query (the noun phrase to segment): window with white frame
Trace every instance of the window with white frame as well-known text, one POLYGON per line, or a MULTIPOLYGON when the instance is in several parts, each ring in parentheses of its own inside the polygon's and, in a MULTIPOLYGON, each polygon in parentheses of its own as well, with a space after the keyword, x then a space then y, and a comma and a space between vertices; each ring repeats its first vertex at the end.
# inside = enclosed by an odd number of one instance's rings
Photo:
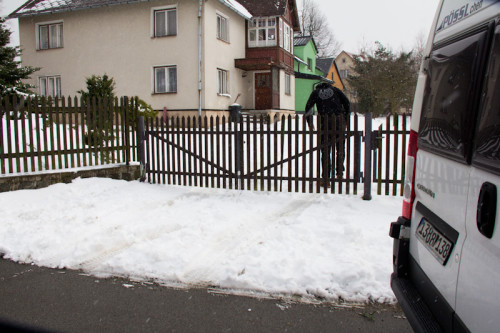
POLYGON ((229 94, 228 87, 228 71, 221 69, 217 69, 217 74, 218 79, 217 80, 218 88, 217 93, 220 94, 229 94))
POLYGON ((229 42, 229 22, 228 18, 227 18, 222 15, 218 13, 217 16, 217 38, 227 42, 229 42))
POLYGON ((41 24, 37 25, 38 41, 38 49, 42 50, 59 48, 63 47, 63 22, 57 22, 59 23, 41 24))
POLYGON ((177 35, 177 8, 164 8, 162 9, 153 9, 153 36, 156 37, 170 36, 177 35))
POLYGON ((277 46, 277 17, 270 17, 268 18, 257 18, 252 20, 248 22, 248 41, 249 47, 260 47, 277 46))
POLYGON ((43 77, 39 77, 39 93, 41 96, 48 97, 61 97, 61 77, 59 76, 41 76, 43 77))
POLYGON ((290 74, 286 73, 285 74, 285 94, 287 95, 291 95, 291 78, 290 74))
POLYGON ((154 93, 158 94, 165 93, 173 93, 177 92, 177 66, 159 66, 154 68, 154 93))
POLYGON ((283 29, 284 23, 282 19, 279 19, 279 39, 280 47, 283 48, 284 48, 283 37, 283 29))
POLYGON ((282 20, 284 19, 279 19, 279 38, 280 42, 279 43, 280 47, 293 54, 293 45, 294 41, 293 30, 287 23, 282 20))
POLYGON ((284 38, 283 36, 284 41, 284 45, 283 47, 286 51, 291 52, 291 45, 294 45, 291 42, 290 35, 291 37, 291 31, 290 26, 288 26, 285 22, 284 25, 284 38))

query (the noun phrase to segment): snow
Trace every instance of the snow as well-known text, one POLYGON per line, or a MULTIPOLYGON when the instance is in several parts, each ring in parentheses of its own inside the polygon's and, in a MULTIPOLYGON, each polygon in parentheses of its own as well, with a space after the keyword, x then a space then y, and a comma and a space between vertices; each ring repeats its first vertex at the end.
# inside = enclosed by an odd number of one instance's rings
POLYGON ((232 9, 241 16, 246 19, 249 20, 252 18, 252 14, 242 5, 236 1, 232 0, 218 0, 222 3, 232 9))
POLYGON ((180 287, 206 286, 219 288, 229 293, 278 297, 299 297, 303 300, 324 299, 328 301, 369 302, 395 302, 389 283, 392 270, 392 239, 388 236, 389 224, 400 214, 401 198, 374 195, 371 201, 362 200, 361 195, 311 194, 242 191, 172 186, 94 178, 76 180, 70 184, 58 184, 42 189, 0 193, 0 251, 5 258, 20 262, 56 268, 80 269, 87 273, 100 277, 120 276, 141 281, 153 281, 164 285, 180 287))

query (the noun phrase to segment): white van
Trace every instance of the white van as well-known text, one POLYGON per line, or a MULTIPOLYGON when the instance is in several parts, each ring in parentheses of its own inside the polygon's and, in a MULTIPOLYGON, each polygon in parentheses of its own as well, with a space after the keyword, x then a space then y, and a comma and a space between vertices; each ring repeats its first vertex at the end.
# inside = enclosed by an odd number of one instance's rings
POLYGON ((500 2, 496 0, 441 0, 433 24, 419 75, 412 115, 402 216, 391 224, 390 236, 394 238, 392 288, 413 329, 418 332, 500 332, 500 229, 499 222, 500 153, 500 2))

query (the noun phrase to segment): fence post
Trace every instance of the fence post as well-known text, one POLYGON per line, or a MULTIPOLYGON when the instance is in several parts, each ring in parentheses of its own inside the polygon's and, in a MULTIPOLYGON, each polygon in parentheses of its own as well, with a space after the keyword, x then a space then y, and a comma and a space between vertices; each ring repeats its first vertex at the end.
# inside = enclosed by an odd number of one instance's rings
POLYGON ((236 173, 236 189, 241 189, 242 175, 242 171, 241 164, 242 160, 241 158, 243 150, 243 143, 241 129, 240 127, 241 123, 241 118, 232 118, 235 122, 235 139, 236 159, 235 163, 236 163, 235 167, 236 173))
POLYGON ((365 149, 365 154, 363 179, 364 185, 364 193, 362 199, 365 200, 371 200, 371 184, 372 180, 371 173, 371 169, 372 145, 372 115, 370 112, 365 114, 365 133, 364 137, 365 149))
POLYGON ((145 153, 145 133, 144 116, 139 116, 138 119, 138 127, 137 131, 138 143, 138 153, 140 165, 140 181, 143 182, 145 181, 145 168, 146 164, 145 153))

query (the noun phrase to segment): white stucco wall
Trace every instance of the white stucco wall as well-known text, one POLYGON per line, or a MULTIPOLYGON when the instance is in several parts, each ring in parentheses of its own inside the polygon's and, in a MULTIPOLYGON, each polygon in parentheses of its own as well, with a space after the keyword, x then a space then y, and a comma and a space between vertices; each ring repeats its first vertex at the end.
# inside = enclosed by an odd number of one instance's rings
POLYGON ((280 70, 280 99, 281 109, 288 110, 295 110, 295 78, 293 74, 290 75, 290 95, 285 94, 285 74, 286 74, 284 70, 280 70))
MULTIPOLYGON (((21 41, 23 50, 22 60, 23 64, 42 68, 32 76, 32 83, 38 85, 38 76, 60 75, 63 96, 76 96, 78 90, 85 89, 85 78, 94 74, 99 75, 107 74, 116 80, 116 95, 138 96, 148 102, 156 109, 198 109, 199 104, 198 91, 198 1, 157 0, 138 4, 122 5, 48 15, 22 18, 19 20, 21 41), (152 38, 152 8, 177 5, 177 35, 157 38, 152 38), (59 49, 36 50, 36 26, 41 23, 62 21, 64 25, 64 47, 59 49), (177 93, 163 94, 153 94, 153 66, 177 65, 177 93)), ((228 8, 216 1, 208 1, 204 3, 203 22, 203 92, 202 109, 226 109, 234 100, 237 94, 245 90, 245 81, 242 77, 242 71, 234 68, 234 58, 244 58, 245 48, 245 20, 228 8), (230 18, 230 44, 223 42, 216 38, 216 9, 230 18), (217 68, 222 68, 230 71, 230 98, 217 96, 217 68)), ((247 102, 241 98, 237 101, 242 105, 247 102)))
POLYGON ((249 104, 248 84, 250 83, 248 76, 244 79, 242 70, 235 68, 235 59, 241 58, 245 58, 245 32, 246 20, 236 13, 218 1, 212 1, 206 3, 204 14, 204 48, 205 59, 204 66, 204 104, 209 108, 219 110, 227 110, 229 105, 233 104, 238 94, 241 94, 237 101, 243 108, 247 108, 249 104), (229 72, 228 87, 230 97, 217 95, 217 69, 222 69, 229 72), (219 14, 228 20, 229 42, 221 40, 216 37, 217 21, 217 14, 219 14))

